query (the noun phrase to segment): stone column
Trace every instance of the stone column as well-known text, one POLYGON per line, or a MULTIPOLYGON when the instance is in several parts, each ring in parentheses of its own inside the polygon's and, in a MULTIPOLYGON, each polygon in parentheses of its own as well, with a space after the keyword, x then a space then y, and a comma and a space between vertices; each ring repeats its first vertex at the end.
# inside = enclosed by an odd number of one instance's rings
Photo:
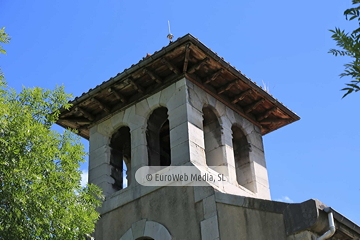
POLYGON ((115 190, 113 189, 112 184, 114 183, 114 179, 110 176, 111 174, 110 156, 109 137, 99 133, 96 126, 90 129, 90 137, 89 142, 90 140, 89 159, 89 183, 93 183, 101 188, 105 196, 112 194, 115 190))
POLYGON ((250 158, 253 186, 254 184, 256 196, 263 199, 271 199, 268 179, 268 175, 266 165, 262 140, 262 136, 258 127, 254 125, 254 130, 247 136, 251 143, 251 151, 249 156, 250 158))
POLYGON ((188 88, 186 79, 177 81, 174 95, 171 97, 167 103, 170 127, 171 154, 172 158, 172 166, 178 166, 190 162, 195 162, 203 165, 205 162, 204 143, 203 132, 199 125, 202 126, 202 113, 193 107, 189 102, 188 88))

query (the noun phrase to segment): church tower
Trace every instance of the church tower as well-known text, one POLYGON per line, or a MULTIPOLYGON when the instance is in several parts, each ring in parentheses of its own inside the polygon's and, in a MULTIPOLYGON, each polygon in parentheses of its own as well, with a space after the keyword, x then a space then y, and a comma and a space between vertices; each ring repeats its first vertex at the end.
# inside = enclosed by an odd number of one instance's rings
POLYGON ((286 239, 286 233, 281 214, 286 206, 271 204, 267 171, 262 136, 295 121, 300 120, 298 116, 195 38, 188 34, 151 55, 75 99, 70 110, 62 112, 58 124, 62 126, 77 129, 79 134, 90 141, 89 160, 89 182, 100 186, 106 198, 100 210, 101 216, 94 235, 95 239, 115 240, 142 240, 147 239, 166 240, 175 239, 179 240, 254 239, 286 239), (220 186, 209 182, 207 186, 186 186, 178 187, 156 186, 143 186, 135 180, 136 171, 143 166, 193 166, 199 169, 206 169, 216 166, 222 166, 222 173, 226 178, 226 185, 220 186))

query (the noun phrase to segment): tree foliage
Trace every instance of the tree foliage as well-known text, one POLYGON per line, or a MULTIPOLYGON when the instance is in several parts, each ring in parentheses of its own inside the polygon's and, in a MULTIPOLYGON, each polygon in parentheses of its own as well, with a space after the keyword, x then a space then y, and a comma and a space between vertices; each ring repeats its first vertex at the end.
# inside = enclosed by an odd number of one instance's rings
MULTIPOLYGON (((333 33, 332 38, 336 41, 336 45, 341 49, 331 49, 329 52, 336 56, 348 56, 352 59, 350 63, 344 64, 345 68, 344 72, 340 74, 340 77, 349 76, 353 79, 350 83, 346 83, 346 87, 341 90, 346 91, 346 93, 342 96, 344 97, 351 93, 360 91, 360 35, 360 27, 347 34, 345 31, 335 27, 335 30, 329 30, 333 33)), ((343 12, 347 20, 351 21, 356 20, 360 26, 360 0, 352 0, 353 7, 348 9, 343 12)))
POLYGON ((80 186, 81 174, 79 167, 79 163, 84 161, 85 154, 83 145, 79 142, 79 137, 67 130, 62 135, 50 127, 58 120, 60 106, 69 107, 68 100, 70 96, 64 92, 63 87, 57 87, 52 91, 39 88, 24 88, 19 94, 8 88, 4 80, 0 78, 0 239, 84 239, 85 235, 93 232, 95 223, 99 216, 95 209, 100 206, 101 200, 100 190, 95 186, 90 184, 85 187, 80 186))
MULTIPOLYGON (((10 39, 9 35, 5 32, 5 28, 3 27, 4 28, 0 28, 0 43, 9 43, 10 39)), ((1 54, 6 54, 6 52, 3 48, 1 44, 0 45, 0 54, 3 53, 1 54)), ((1 82, 4 78, 4 76, 0 68, 0 80, 1 82)))

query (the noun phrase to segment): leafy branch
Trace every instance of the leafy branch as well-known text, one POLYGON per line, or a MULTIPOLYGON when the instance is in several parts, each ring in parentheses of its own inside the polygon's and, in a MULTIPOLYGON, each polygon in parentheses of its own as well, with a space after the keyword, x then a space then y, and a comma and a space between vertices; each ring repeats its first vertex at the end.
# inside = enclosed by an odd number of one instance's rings
MULTIPOLYGON (((335 56, 347 56, 353 59, 351 62, 344 65, 345 69, 343 73, 340 74, 340 77, 350 76, 353 80, 349 83, 346 83, 346 87, 340 90, 347 92, 343 96, 343 98, 352 92, 356 92, 360 91, 360 31, 360 27, 347 34, 345 31, 335 27, 335 30, 329 30, 333 33, 332 38, 340 49, 330 49, 329 53, 333 54, 335 56)), ((360 26, 360 0, 353 0, 352 3, 355 7, 344 10, 344 14, 347 20, 350 21, 354 20, 358 21, 360 26)))

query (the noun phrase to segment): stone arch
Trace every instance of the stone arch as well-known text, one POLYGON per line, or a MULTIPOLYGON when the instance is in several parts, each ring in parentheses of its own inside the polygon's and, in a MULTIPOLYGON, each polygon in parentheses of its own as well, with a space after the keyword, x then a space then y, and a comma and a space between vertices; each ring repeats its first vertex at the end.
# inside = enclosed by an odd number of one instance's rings
POLYGON ((218 109, 214 106, 211 105, 207 103, 206 102, 203 106, 203 110, 205 108, 207 108, 212 111, 212 112, 216 117, 220 125, 221 127, 223 123, 223 121, 219 113, 218 109))
POLYGON ((254 192, 255 188, 253 181, 250 159, 251 144, 248 140, 242 128, 235 124, 231 127, 232 133, 232 141, 236 173, 236 177, 238 184, 254 192))
POLYGON ((110 154, 111 176, 114 180, 113 187, 116 190, 120 190, 128 186, 131 182, 130 176, 131 166, 131 139, 130 128, 127 126, 122 126, 116 131, 112 134, 109 146, 110 146, 110 154), (126 179, 127 181, 126 186, 123 181, 124 177, 124 173, 126 174, 126 179), (124 164, 127 170, 125 173, 124 171, 124 164))
POLYGON ((171 159, 170 136, 170 132, 168 116, 168 111, 166 107, 159 107, 152 112, 148 119, 147 124, 146 136, 148 152, 148 164, 151 166, 171 166, 171 159))
POLYGON ((155 110, 159 108, 166 108, 168 110, 167 106, 163 104, 156 104, 151 106, 147 105, 149 106, 146 110, 143 115, 146 120, 144 124, 144 128, 147 128, 149 123, 149 119, 155 110))
POLYGON ((219 118, 216 114, 216 112, 212 106, 205 105, 202 110, 203 114, 203 126, 204 138, 205 148, 206 164, 209 166, 221 166, 225 164, 223 155, 222 142, 222 134, 221 132, 222 128, 220 123, 219 118))
POLYGON ((111 127, 111 134, 112 134, 118 129, 124 126, 128 126, 130 128, 127 121, 125 120, 124 119, 125 111, 128 109, 124 109, 124 110, 118 112, 112 116, 107 121, 111 122, 109 124, 111 127))
POLYGON ((157 222, 153 221, 149 221, 145 219, 143 219, 139 221, 134 223, 131 228, 128 229, 125 233, 120 239, 121 240, 172 240, 173 238, 170 233, 165 226, 157 222))
POLYGON ((220 115, 219 119, 222 123, 223 128, 231 129, 232 125, 235 125, 241 128, 245 135, 247 136, 253 133, 254 129, 254 124, 236 112, 229 108, 230 107, 225 106, 224 109, 219 109, 220 115))

